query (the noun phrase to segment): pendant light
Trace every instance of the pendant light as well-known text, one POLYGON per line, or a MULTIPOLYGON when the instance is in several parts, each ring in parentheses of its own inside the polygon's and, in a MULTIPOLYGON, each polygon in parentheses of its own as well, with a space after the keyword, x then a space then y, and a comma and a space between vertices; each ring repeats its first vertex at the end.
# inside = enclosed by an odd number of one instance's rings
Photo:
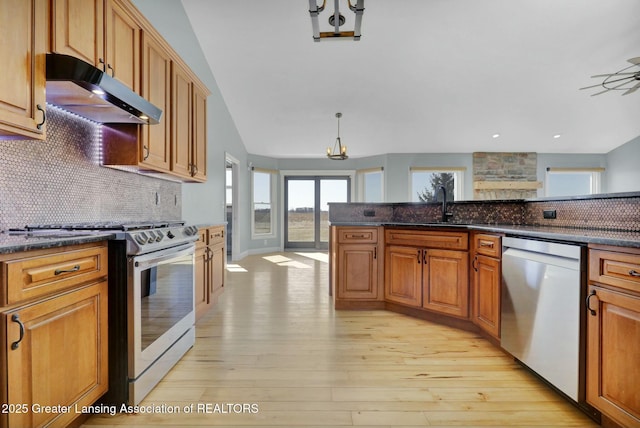
POLYGON ((336 141, 334 145, 333 150, 329 146, 327 149, 327 158, 334 160, 344 160, 348 158, 347 153, 347 147, 342 145, 340 137, 340 118, 342 117, 342 113, 338 112, 339 113, 334 114, 338 121, 338 128, 337 126, 338 131, 336 141))

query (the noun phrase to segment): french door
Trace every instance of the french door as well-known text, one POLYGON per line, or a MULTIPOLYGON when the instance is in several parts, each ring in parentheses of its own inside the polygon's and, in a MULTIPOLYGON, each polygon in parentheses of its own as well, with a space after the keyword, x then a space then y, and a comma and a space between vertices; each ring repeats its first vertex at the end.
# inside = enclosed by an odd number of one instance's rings
POLYGON ((328 202, 350 202, 350 177, 346 176, 285 176, 284 180, 285 186, 284 240, 285 248, 316 249, 327 249, 329 239, 328 202))

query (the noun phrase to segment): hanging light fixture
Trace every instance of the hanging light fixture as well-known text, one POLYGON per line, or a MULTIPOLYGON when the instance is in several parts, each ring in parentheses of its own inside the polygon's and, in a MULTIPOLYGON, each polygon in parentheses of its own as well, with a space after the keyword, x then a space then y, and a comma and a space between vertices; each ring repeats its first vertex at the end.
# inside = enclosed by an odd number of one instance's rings
POLYGON ((355 41, 360 40, 361 34, 361 27, 362 17, 364 10, 364 0, 356 0, 355 6, 351 4, 351 0, 347 0, 348 7, 355 15, 354 31, 340 31, 340 28, 346 21, 345 17, 340 13, 339 6, 340 0, 334 0, 334 10, 333 14, 329 16, 328 23, 333 27, 333 31, 321 32, 319 27, 318 18, 320 13, 324 11, 327 0, 323 0, 322 5, 318 7, 317 0, 309 0, 309 12, 311 16, 314 42, 318 42, 322 40, 339 39, 346 39, 351 38, 355 41))
POLYGON ((329 146, 327 149, 327 158, 334 160, 343 160, 348 159, 347 150, 346 146, 342 145, 340 137, 340 118, 342 117, 342 113, 339 112, 334 115, 338 120, 338 128, 337 126, 338 131, 336 141, 334 145, 333 150, 329 146))

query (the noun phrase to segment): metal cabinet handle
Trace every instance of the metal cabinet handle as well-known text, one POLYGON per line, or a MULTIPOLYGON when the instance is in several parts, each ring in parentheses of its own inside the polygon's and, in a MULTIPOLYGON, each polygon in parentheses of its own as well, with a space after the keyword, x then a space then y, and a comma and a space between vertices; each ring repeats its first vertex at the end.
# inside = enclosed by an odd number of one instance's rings
POLYGON ((640 277, 640 272, 637 271, 632 269, 632 270, 629 271, 628 274, 633 277, 640 277))
POLYGON ((13 322, 18 323, 20 331, 19 339, 11 344, 11 349, 14 350, 18 349, 20 342, 23 340, 25 332, 24 324, 20 321, 19 316, 18 314, 13 314, 11 320, 13 322))
POLYGON ((149 158, 150 154, 150 152, 149 148, 145 145, 143 145, 143 150, 144 154, 143 157, 143 161, 145 161, 149 158))
POLYGON ((74 265, 73 268, 69 269, 57 269, 54 271, 54 275, 59 275, 65 273, 69 273, 76 272, 80 270, 80 265, 74 265))
POLYGON ((590 299, 594 296, 596 296, 596 291, 594 290, 592 290, 590 294, 587 296, 586 301, 586 307, 589 311, 592 316, 594 316, 596 315, 596 311, 590 308, 590 299))
POLYGON ((39 104, 37 104, 37 110, 38 110, 42 112, 42 121, 36 125, 36 126, 39 131, 45 123, 46 121, 46 113, 43 107, 39 104))

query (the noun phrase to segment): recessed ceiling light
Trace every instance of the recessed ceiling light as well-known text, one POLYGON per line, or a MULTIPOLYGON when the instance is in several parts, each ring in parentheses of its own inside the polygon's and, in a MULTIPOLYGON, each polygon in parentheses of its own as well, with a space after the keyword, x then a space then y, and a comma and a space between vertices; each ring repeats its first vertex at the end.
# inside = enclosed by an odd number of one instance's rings
POLYGON ((496 139, 494 138, 499 138, 500 136, 500 134, 496 133, 497 134, 493 134, 492 137, 492 138, 496 139))
POLYGON ((556 134, 552 136, 554 137, 552 138, 557 139, 561 137, 561 134, 556 134))

